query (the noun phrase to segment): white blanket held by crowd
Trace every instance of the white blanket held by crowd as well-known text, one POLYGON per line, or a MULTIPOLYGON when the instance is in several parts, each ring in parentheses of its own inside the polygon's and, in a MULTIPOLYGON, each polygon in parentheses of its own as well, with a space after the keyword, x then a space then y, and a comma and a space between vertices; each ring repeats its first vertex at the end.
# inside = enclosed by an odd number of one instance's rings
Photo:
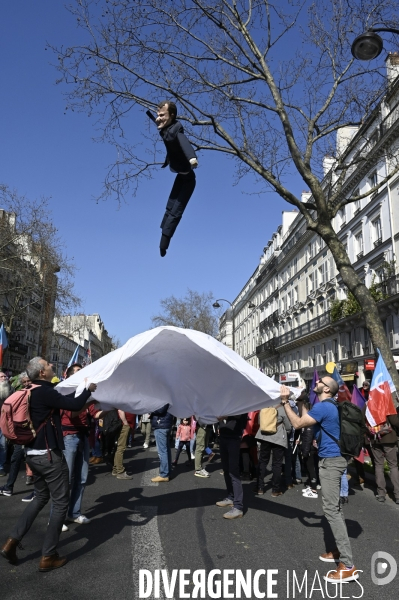
POLYGON ((276 405, 280 395, 280 385, 249 364, 236 353, 212 337, 198 331, 167 326, 156 328, 137 335, 120 348, 106 355, 57 385, 57 389, 61 394, 80 393, 89 382, 97 383, 97 390, 92 396, 103 409, 118 408, 132 413, 141 414, 155 410, 169 403, 169 412, 178 417, 197 415, 203 422, 214 423, 217 416, 238 414, 276 405))

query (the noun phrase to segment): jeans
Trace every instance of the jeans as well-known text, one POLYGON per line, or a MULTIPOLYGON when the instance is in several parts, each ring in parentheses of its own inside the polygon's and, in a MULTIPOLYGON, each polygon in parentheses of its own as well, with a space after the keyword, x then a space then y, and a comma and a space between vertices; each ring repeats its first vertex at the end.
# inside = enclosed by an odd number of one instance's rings
POLYGON ((263 490, 264 486, 264 478, 266 473, 266 469, 272 453, 272 492, 280 491, 281 473, 282 465, 285 452, 285 447, 266 441, 260 440, 261 447, 260 448, 258 470, 257 490, 263 490))
POLYGON ((219 439, 220 453, 225 482, 227 490, 227 497, 233 501, 234 507, 242 511, 243 509, 243 489, 240 477, 240 448, 241 440, 239 439, 220 437, 219 439))
POLYGON ((158 454, 160 461, 160 467, 159 472, 160 476, 166 478, 170 475, 172 459, 171 458, 171 450, 169 441, 170 433, 170 429, 155 429, 154 432, 157 448, 158 454))
POLYGON ((83 495, 88 474, 89 448, 89 444, 88 437, 83 433, 78 433, 64 436, 64 442, 65 448, 64 453, 69 471, 69 482, 71 487, 71 491, 68 514, 69 518, 78 518, 81 514, 81 508, 83 495))
POLYGON ((10 469, 7 481, 5 488, 12 492, 16 479, 17 479, 21 464, 24 457, 24 449, 22 445, 14 444, 14 448, 10 464, 10 469))
POLYGON ((190 440, 186 441, 179 441, 179 445, 177 449, 175 459, 175 463, 177 463, 180 455, 185 446, 188 457, 189 462, 191 462, 190 442, 190 440))
POLYGON ((20 541, 29 530, 37 516, 51 498, 52 502, 52 509, 42 549, 42 556, 49 556, 55 554, 63 524, 67 513, 69 501, 69 477, 68 466, 62 451, 57 449, 51 451, 51 462, 47 453, 43 455, 27 455, 27 461, 35 476, 35 487, 36 497, 29 504, 10 533, 10 537, 20 541))
POLYGON ((347 497, 349 494, 349 485, 347 475, 347 470, 346 468, 341 478, 340 492, 340 496, 343 497, 347 497))
POLYGON ((117 447, 114 458, 113 473, 116 474, 122 474, 125 470, 123 463, 123 457, 127 444, 128 437, 130 432, 130 425, 123 425, 117 441, 117 447))
POLYGON ((0 470, 4 470, 4 463, 6 462, 7 454, 7 441, 0 428, 0 470))
POLYGON ((319 475, 321 486, 323 511, 325 516, 331 527, 338 551, 340 552, 340 561, 347 567, 352 567, 353 563, 352 552, 342 508, 339 501, 342 476, 346 470, 347 466, 347 461, 343 456, 338 457, 324 458, 320 458, 319 465, 319 475))
POLYGON ((186 207, 195 188, 196 180, 194 172, 190 171, 188 174, 177 174, 166 206, 166 210, 161 224, 162 234, 170 238, 172 237, 180 221, 186 207))

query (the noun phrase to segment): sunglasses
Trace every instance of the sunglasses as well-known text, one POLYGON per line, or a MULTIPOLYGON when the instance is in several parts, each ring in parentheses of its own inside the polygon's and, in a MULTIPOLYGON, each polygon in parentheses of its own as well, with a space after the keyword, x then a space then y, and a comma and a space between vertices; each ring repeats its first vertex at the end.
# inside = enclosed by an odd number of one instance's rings
POLYGON ((331 393, 331 390, 329 386, 322 380, 324 379, 320 379, 319 378, 318 383, 322 383, 324 386, 328 388, 331 393))

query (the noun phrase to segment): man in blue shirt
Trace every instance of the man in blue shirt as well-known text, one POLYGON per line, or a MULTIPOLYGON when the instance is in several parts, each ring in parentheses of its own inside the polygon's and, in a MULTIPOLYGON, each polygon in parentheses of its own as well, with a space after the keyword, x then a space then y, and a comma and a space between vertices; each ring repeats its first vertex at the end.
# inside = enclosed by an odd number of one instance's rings
POLYGON ((301 417, 295 414, 288 401, 289 389, 285 386, 281 386, 281 402, 292 425, 297 429, 314 425, 315 437, 318 443, 319 465, 319 475, 322 494, 323 512, 331 527, 337 548, 333 551, 322 554, 318 557, 325 562, 340 562, 335 570, 328 572, 324 579, 330 582, 346 582, 358 579, 358 572, 353 563, 352 552, 346 525, 340 504, 340 492, 341 478, 347 466, 347 461, 341 454, 337 441, 340 437, 340 425, 338 409, 331 401, 338 392, 338 383, 331 377, 327 376, 318 380, 314 389, 320 402, 314 405, 308 413, 303 412, 301 417))

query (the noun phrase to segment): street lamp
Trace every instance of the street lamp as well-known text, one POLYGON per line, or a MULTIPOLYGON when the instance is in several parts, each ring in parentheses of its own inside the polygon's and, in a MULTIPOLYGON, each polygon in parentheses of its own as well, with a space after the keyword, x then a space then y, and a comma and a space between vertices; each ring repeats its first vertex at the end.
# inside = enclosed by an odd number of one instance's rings
POLYGON ((356 38, 352 44, 351 48, 352 56, 358 60, 368 61, 372 60, 379 56, 383 49, 383 39, 375 32, 385 32, 399 34, 399 29, 390 28, 386 28, 371 28, 356 38))
POLYGON ((231 309, 232 329, 232 350, 235 351, 234 327, 234 309, 233 305, 229 300, 223 299, 219 299, 214 302, 212 306, 217 309, 222 307, 219 303, 221 301, 226 302, 230 305, 231 309))

